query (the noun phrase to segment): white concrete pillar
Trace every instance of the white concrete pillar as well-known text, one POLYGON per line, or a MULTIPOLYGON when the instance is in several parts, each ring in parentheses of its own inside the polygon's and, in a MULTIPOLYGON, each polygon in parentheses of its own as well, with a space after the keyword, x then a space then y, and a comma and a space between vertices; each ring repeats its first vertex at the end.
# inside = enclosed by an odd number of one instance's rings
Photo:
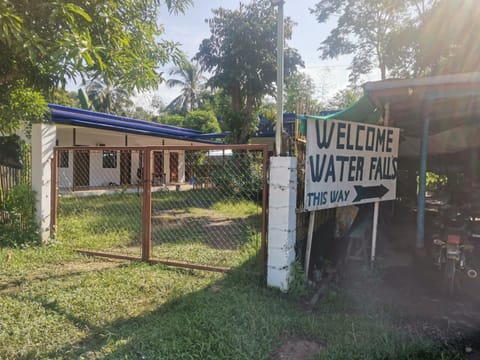
POLYGON ((56 140, 56 126, 47 124, 33 124, 31 141, 32 145, 32 188, 36 193, 37 204, 36 207, 36 215, 40 228, 40 232, 42 241, 46 241, 50 235, 51 198, 51 188, 52 184, 51 173, 51 161, 56 140))
POLYGON ((270 157, 269 202, 268 249, 267 278, 267 285, 278 288, 283 291, 288 291, 292 266, 295 259, 296 220, 297 178, 297 159, 294 157, 270 157))

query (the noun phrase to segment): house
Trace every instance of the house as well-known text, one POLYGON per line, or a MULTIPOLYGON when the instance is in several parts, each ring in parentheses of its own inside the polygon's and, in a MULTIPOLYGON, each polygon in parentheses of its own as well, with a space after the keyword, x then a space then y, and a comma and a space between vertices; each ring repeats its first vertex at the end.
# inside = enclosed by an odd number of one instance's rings
MULTIPOLYGON (((199 131, 141 120, 90 111, 57 105, 49 104, 52 122, 56 125, 56 145, 63 147, 88 146, 105 147, 104 151, 77 152, 65 150, 59 153, 59 188, 96 188, 111 185, 132 185, 137 183, 143 172, 142 158, 139 151, 119 150, 112 150, 108 147, 171 146, 181 146, 215 144, 220 144, 213 140, 225 137, 225 134, 204 134, 199 131)), ((173 184, 185 182, 185 150, 172 151, 164 150, 153 152, 152 177, 157 184, 173 184)))
MULTIPOLYGON (((46 240, 50 235, 52 216, 52 161, 55 145, 67 148, 58 153, 58 188, 71 190, 86 190, 113 185, 126 186, 138 184, 144 170, 138 147, 135 151, 133 147, 154 146, 174 146, 207 145, 214 146, 220 144, 214 140, 223 138, 224 134, 205 134, 194 130, 112 115, 57 105, 49 104, 52 122, 33 124, 31 134, 31 143, 32 163, 31 170, 32 188, 36 194, 36 211, 42 240, 46 240), (82 147, 83 151, 72 151, 74 147, 91 146, 92 150, 82 147)), ((185 151, 180 149, 173 151, 154 151, 151 170, 155 184, 177 184, 185 181, 185 151)))

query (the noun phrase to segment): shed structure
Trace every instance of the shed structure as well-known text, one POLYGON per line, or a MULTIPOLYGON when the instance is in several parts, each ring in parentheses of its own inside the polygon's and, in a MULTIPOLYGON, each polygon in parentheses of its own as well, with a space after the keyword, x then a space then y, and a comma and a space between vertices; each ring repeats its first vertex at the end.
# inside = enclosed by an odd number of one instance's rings
POLYGON ((363 85, 364 95, 356 104, 342 111, 322 117, 314 117, 320 120, 337 119, 384 125, 401 128, 401 138, 398 157, 415 161, 418 163, 417 227, 416 247, 421 250, 424 246, 424 235, 427 160, 440 155, 468 152, 472 155, 469 159, 469 165, 473 168, 472 175, 478 180, 480 176, 476 158, 480 144, 480 73, 464 73, 411 79, 398 79, 369 82, 363 85))

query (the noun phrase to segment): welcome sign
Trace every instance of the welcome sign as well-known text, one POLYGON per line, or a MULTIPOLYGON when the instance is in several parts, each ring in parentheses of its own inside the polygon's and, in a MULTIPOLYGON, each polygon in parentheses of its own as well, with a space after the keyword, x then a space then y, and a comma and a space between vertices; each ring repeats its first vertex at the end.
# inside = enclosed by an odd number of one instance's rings
POLYGON ((307 150, 305 178, 305 209, 310 211, 314 210, 380 201, 393 200, 396 196, 396 183, 398 168, 399 129, 339 120, 323 120, 307 119, 307 150))

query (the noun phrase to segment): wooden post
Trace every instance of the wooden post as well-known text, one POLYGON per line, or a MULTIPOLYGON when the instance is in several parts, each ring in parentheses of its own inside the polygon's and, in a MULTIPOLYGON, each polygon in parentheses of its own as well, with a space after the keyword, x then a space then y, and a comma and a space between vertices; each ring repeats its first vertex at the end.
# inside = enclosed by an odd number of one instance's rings
POLYGON ((310 260, 311 250, 313 235, 315 220, 315 211, 311 211, 309 217, 309 224, 308 228, 307 241, 305 259, 305 280, 308 281, 309 267, 310 260))
POLYGON ((372 233, 372 238, 371 259, 372 264, 375 260, 376 250, 377 230, 378 226, 379 208, 379 203, 378 201, 374 203, 373 226, 372 233))
POLYGON ((429 132, 430 120, 430 105, 428 102, 425 106, 423 124, 420 154, 420 167, 418 184, 417 207, 417 228, 416 249, 423 249, 424 247, 425 224, 426 184, 427 162, 428 154, 429 132))
POLYGON ((151 186, 152 182, 151 175, 151 158, 152 152, 150 148, 146 148, 144 152, 144 163, 143 161, 144 168, 143 191, 142 232, 142 261, 149 261, 152 256, 151 222, 151 212, 152 208, 151 195, 151 186))

